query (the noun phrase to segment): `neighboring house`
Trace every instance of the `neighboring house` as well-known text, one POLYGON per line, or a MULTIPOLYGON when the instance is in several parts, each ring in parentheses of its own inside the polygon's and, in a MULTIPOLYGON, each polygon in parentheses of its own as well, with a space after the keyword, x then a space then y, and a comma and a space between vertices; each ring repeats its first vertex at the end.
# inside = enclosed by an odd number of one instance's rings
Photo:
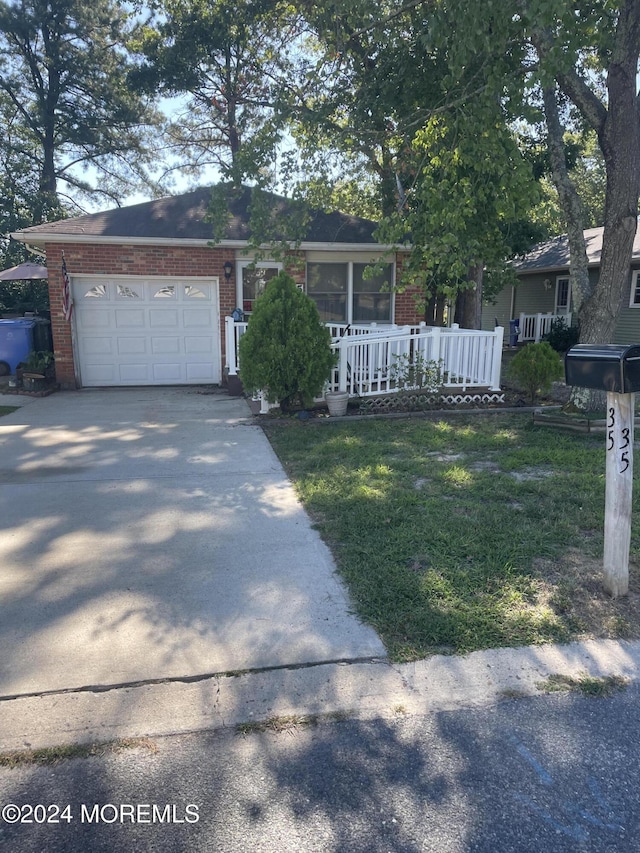
MULTIPOLYGON (((206 220, 212 191, 205 188, 177 196, 27 228, 11 236, 46 255, 57 379, 64 387, 222 383, 225 358, 224 318, 238 307, 249 313, 258 294, 283 265, 275 261, 255 258, 250 249, 249 217, 251 190, 229 198, 229 219, 224 239, 212 246, 212 224, 206 220), (70 322, 65 319, 63 308, 63 255, 70 281, 73 309, 70 322)), ((316 303, 322 320, 338 323, 410 324, 420 322, 412 292, 396 293, 392 290, 402 255, 387 255, 388 247, 379 245, 374 238, 375 222, 339 213, 313 211, 303 237, 285 259, 285 267, 316 303), (374 261, 383 261, 383 272, 375 278, 366 277, 363 270, 374 261)), ((273 208, 286 212, 291 203, 272 195, 273 208)))
MULTIPOLYGON (((508 287, 498 294, 495 304, 486 304, 483 308, 482 324, 485 329, 493 328, 496 322, 509 330, 509 320, 520 320, 520 340, 535 340, 536 334, 547 330, 551 319, 556 316, 571 316, 573 309, 569 284, 569 250, 566 235, 538 244, 525 257, 515 262, 519 283, 513 287, 508 287)), ((635 237, 632 260, 623 303, 618 320, 613 343, 634 343, 640 341, 640 282, 638 278, 640 270, 640 230, 635 237)), ((603 228, 595 228, 584 231, 590 276, 594 283, 598 280, 602 245, 603 228)))

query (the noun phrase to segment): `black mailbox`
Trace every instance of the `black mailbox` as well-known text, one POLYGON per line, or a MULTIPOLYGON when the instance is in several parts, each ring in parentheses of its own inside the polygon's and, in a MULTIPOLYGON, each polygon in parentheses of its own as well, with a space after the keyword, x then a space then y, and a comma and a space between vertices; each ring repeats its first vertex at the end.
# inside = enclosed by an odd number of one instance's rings
POLYGON ((628 345, 611 345, 580 344, 571 348, 565 355, 565 376, 567 384, 587 388, 619 393, 633 393, 640 390, 640 344, 628 345))

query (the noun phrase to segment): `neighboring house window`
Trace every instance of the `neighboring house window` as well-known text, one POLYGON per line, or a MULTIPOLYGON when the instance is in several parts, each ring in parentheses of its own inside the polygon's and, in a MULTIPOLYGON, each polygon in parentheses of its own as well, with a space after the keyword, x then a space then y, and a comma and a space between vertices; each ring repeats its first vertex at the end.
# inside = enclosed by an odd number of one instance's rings
POLYGON ((245 313, 252 313, 255 301, 262 293, 270 280, 276 276, 281 270, 281 265, 274 262, 254 263, 250 261, 239 261, 237 272, 238 303, 245 313))
POLYGON ((556 290, 555 309, 554 313, 560 315, 570 313, 571 294, 570 293, 570 282, 568 277, 558 277, 556 284, 556 290))
POLYGON ((640 270, 634 270, 632 273, 631 288, 630 307, 640 307, 640 270))
POLYGON ((359 262, 309 261, 307 265, 307 293, 316 303, 321 319, 326 322, 352 323, 390 323, 392 318, 392 302, 393 264, 385 264, 381 273, 371 277, 364 276, 370 262, 359 262))

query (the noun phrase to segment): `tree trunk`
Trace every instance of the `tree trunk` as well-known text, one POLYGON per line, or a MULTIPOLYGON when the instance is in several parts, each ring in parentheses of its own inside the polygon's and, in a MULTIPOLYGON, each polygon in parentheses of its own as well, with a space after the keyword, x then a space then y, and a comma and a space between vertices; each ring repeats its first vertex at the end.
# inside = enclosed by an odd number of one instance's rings
POLYGON ((454 319, 461 328, 476 329, 481 329, 482 296, 483 280, 483 263, 479 263, 469 270, 469 281, 474 283, 458 293, 456 300, 454 319))
POLYGON ((432 295, 426 305, 425 314, 425 321, 428 326, 435 326, 442 327, 444 324, 444 316, 446 305, 446 297, 440 293, 432 295))
MULTIPOLYGON (((640 110, 637 91, 637 69, 640 50, 640 3, 636 0, 623 0, 619 5, 614 38, 610 46, 610 56, 607 73, 607 91, 606 105, 575 71, 566 68, 555 70, 556 80, 561 90, 576 106, 587 123, 595 130, 605 163, 607 177, 603 241, 598 284, 579 305, 580 339, 583 343, 607 344, 613 341, 622 299, 628 291, 633 243, 637 226, 638 198, 640 191, 640 110)), ((548 33, 538 31, 531 37, 542 60, 546 58, 553 43, 548 33)), ((580 406, 593 407, 595 394, 574 389, 573 402, 580 406)))
POLYGON ((640 191, 640 124, 635 85, 635 75, 630 82, 626 71, 612 64, 609 71, 608 84, 610 101, 608 113, 600 139, 607 175, 603 245, 598 286, 585 304, 581 316, 581 341, 591 343, 610 343, 613 339, 617 319, 622 302, 628 293, 633 244, 637 226, 638 198, 640 191))
POLYGON ((544 109, 547 128, 547 142, 552 170, 552 179, 558 193, 560 205, 566 220, 570 261, 570 286, 574 312, 579 313, 583 303, 591 294, 591 287, 588 269, 588 261, 584 236, 584 217, 582 205, 574 184, 569 175, 563 138, 564 130, 560 122, 555 86, 544 87, 543 94, 544 109))

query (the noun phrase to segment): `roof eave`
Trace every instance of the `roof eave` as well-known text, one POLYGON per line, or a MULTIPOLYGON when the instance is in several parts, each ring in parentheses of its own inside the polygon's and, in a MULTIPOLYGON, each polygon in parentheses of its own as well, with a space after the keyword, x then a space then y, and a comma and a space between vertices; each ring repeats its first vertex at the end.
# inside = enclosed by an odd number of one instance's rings
MULTIPOLYGON (((543 267, 515 268, 516 275, 527 275, 551 273, 563 274, 564 273, 569 273, 569 262, 563 265, 556 265, 543 267)), ((600 260, 595 261, 591 261, 587 264, 589 269, 597 269, 600 265, 600 260)))
MULTIPOLYGON (((16 241, 42 247, 49 243, 66 244, 85 244, 128 245, 179 246, 240 249, 249 247, 249 242, 241 240, 223 240, 213 244, 211 240, 183 238, 135 237, 76 234, 66 234, 39 232, 37 235, 26 231, 18 231, 9 235, 16 241)), ((291 250, 313 251, 318 250, 364 252, 373 250, 377 252, 392 251, 409 251, 407 247, 396 247, 392 245, 372 243, 304 242, 297 244, 291 243, 291 250)), ((266 244, 260 248, 268 249, 270 245, 266 244)))

